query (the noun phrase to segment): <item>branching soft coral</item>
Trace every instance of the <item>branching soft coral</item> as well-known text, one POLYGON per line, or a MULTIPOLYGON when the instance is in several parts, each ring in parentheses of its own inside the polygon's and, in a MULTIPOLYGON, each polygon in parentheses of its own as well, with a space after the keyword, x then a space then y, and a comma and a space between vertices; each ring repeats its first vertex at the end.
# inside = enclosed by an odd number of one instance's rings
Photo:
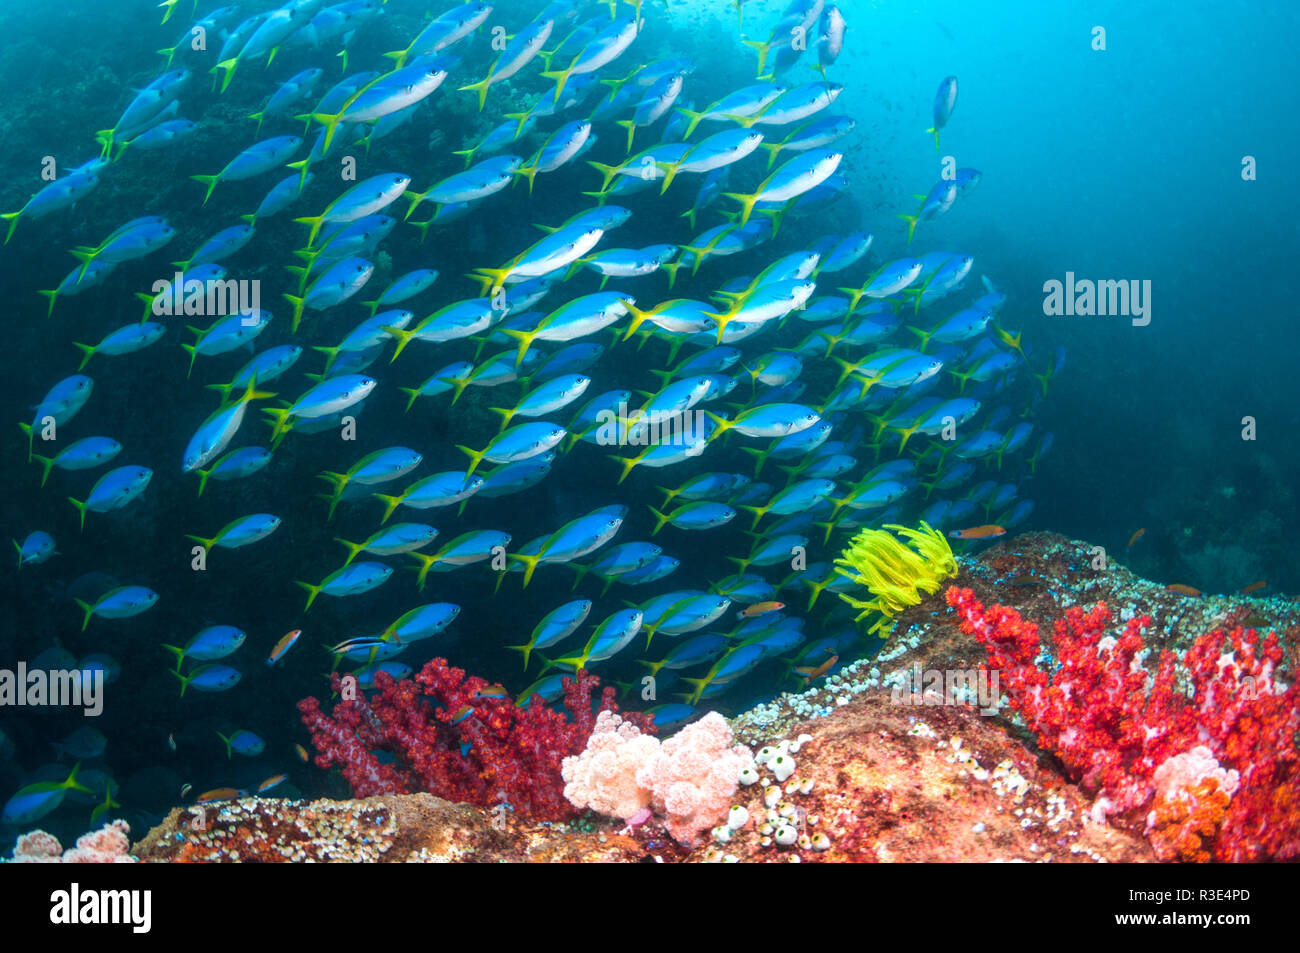
MULTIPOLYGON (((303 699, 298 706, 318 753, 314 761, 320 768, 339 767, 357 797, 424 790, 450 800, 486 806, 505 801, 522 815, 535 820, 560 820, 576 813, 564 796, 559 764, 564 757, 582 751, 599 712, 616 710, 613 687, 604 688, 597 711, 593 711, 591 695, 600 680, 581 671, 563 681, 568 716, 546 707, 536 694, 526 706, 517 706, 486 682, 435 657, 412 679, 395 680, 383 672, 376 674, 374 694, 340 701, 328 717, 315 698, 303 699), (382 763, 378 751, 395 755, 393 763, 382 763)), ((652 731, 649 715, 627 715, 631 723, 652 731)), ((336 674, 332 679, 336 693, 341 685, 336 674)))
POLYGON ((983 644, 1013 707, 1023 715, 1042 747, 1055 753, 1086 789, 1097 794, 1094 816, 1118 815, 1133 828, 1154 831, 1153 844, 1161 857, 1245 861, 1300 857, 1300 759, 1296 736, 1300 728, 1300 686, 1278 689, 1273 673, 1282 656, 1275 633, 1261 641, 1253 629, 1203 634, 1179 661, 1172 652, 1162 652, 1154 677, 1141 664, 1147 653, 1141 631, 1151 624, 1147 617, 1130 620, 1118 638, 1105 634, 1110 615, 1104 605, 1086 614, 1076 606, 1055 624, 1054 655, 1060 666, 1049 673, 1035 663, 1042 649, 1036 624, 1024 622, 1014 609, 979 604, 969 589, 952 588, 947 591, 948 602, 962 614, 962 629, 983 644))

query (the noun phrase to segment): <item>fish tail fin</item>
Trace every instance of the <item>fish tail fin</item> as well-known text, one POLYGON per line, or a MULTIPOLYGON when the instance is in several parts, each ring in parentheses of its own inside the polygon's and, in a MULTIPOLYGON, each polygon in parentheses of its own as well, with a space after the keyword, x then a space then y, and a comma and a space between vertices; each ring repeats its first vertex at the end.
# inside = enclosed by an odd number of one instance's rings
POLYGON ((264 412, 271 416, 272 420, 271 424, 272 428, 271 440, 273 449, 278 446, 284 435, 291 429, 292 425, 287 408, 264 408, 264 412))
MULTIPOLYGON (((390 364, 394 362, 414 337, 416 332, 407 330, 393 326, 381 326, 381 329, 393 337, 397 342, 394 352, 390 358, 390 364)), ((410 406, 408 403, 408 411, 410 406)))
POLYGON ((65 789, 74 790, 85 793, 94 793, 92 789, 81 783, 77 780, 77 774, 80 767, 80 762, 74 763, 74 765, 68 777, 62 784, 65 789))
POLYGON ((220 179, 220 173, 208 175, 198 174, 189 176, 194 180, 206 186, 206 190, 202 205, 206 205, 216 185, 220 179))
POLYGON ((528 332, 511 329, 501 329, 503 333, 518 340, 519 344, 515 364, 515 370, 519 369, 526 354, 530 348, 532 342, 536 336, 536 332, 528 332))
POLYGON ((682 136, 683 141, 689 140, 692 134, 705 114, 694 110, 679 106, 675 108, 677 112, 688 117, 688 125, 682 136))
MULTIPOLYGON (((665 263, 661 266, 661 270, 665 271, 668 276, 668 287, 671 291, 674 287, 678 271, 683 263, 683 258, 679 258, 677 261, 665 263)), ((691 227, 694 228, 694 210, 691 210, 691 227)))
POLYGON ((492 288, 502 286, 505 278, 510 274, 510 267, 495 269, 477 269, 466 277, 480 282, 480 295, 486 295, 492 288))
POLYGON ((343 565, 348 566, 365 547, 366 543, 354 543, 341 538, 335 537, 335 541, 341 544, 348 550, 348 554, 343 565))
POLYGON ((910 215, 898 213, 894 216, 908 222, 908 227, 907 244, 911 244, 917 224, 919 220, 919 216, 915 215, 910 215))
POLYGON ((660 671, 666 663, 667 659, 656 661, 652 661, 644 659, 637 659, 637 663, 644 666, 648 669, 651 676, 657 676, 658 671, 660 671))
POLYGON ((190 356, 189 364, 187 370, 187 379, 191 376, 193 367, 197 356, 197 352, 198 342, 192 345, 182 343, 182 348, 186 350, 190 356))
POLYGON ((608 192, 610 184, 616 174, 617 175, 621 167, 589 160, 588 165, 594 168, 602 174, 603 180, 600 193, 604 193, 608 192))
POLYGON ((314 244, 324 220, 323 216, 310 216, 295 218, 294 221, 299 223, 308 224, 311 228, 307 245, 309 250, 314 244))
POLYGON ((689 704, 696 705, 699 701, 705 687, 710 683, 710 678, 706 677, 696 679, 690 678, 682 678, 682 681, 694 686, 694 692, 678 694, 689 704))
POLYGON ((301 321, 305 301, 304 297, 297 296, 286 293, 282 293, 282 297, 291 303, 294 309, 291 319, 291 333, 295 333, 301 321))
POLYGON ((294 584, 303 589, 308 593, 306 604, 304 608, 304 612, 308 611, 317 596, 321 591, 321 587, 298 580, 294 580, 294 584))
POLYGON ((652 506, 647 508, 656 516, 656 524, 651 534, 653 538, 662 528, 665 523, 671 518, 652 506))
POLYGON ((408 201, 408 209, 403 217, 403 221, 407 221, 417 208, 425 199, 429 190, 422 192, 417 192, 409 190, 403 193, 403 197, 408 201))
POLYGON ((419 230, 421 237, 420 241, 422 245, 427 238, 429 228, 435 223, 436 217, 432 217, 425 222, 411 222, 410 224, 419 230))
POLYGON ((80 516, 80 529, 84 532, 84 525, 87 508, 87 502, 80 501, 72 497, 67 497, 68 501, 76 507, 80 516))
POLYGON ((8 221, 8 227, 4 241, 4 244, 8 244, 17 226, 22 210, 9 213, 0 213, 0 218, 8 221))
POLYGON ((772 143, 764 142, 759 145, 768 152, 768 156, 767 169, 770 170, 780 152, 784 147, 784 143, 772 143))
POLYGON ((672 163, 661 163, 657 165, 664 171, 664 180, 661 186, 661 195, 665 193, 675 178, 679 170, 681 162, 672 163))
POLYGON ((209 384, 204 386, 208 389, 212 389, 218 392, 221 396, 221 403, 227 402, 231 390, 233 386, 233 382, 224 384, 209 384))
POLYGON ((193 676, 182 676, 178 670, 171 672, 181 683, 180 697, 184 697, 188 685, 193 676))
MULTIPOLYGON (((770 452, 770 448, 766 450, 749 447, 739 448, 754 457, 756 461, 753 477, 757 478, 760 474, 763 467, 770 452)), ((789 468, 793 472, 797 472, 797 468, 789 468)))
POLYGON ((381 55, 395 61, 394 69, 400 69, 404 66, 410 51, 409 47, 405 50, 385 52, 381 55))
POLYGON ((58 289, 53 289, 49 290, 38 290, 38 294, 44 296, 48 299, 47 318, 51 317, 55 302, 59 293, 58 289))
POLYGON ((184 659, 186 655, 185 649, 164 643, 161 647, 165 650, 173 654, 176 658, 176 667, 175 671, 179 672, 184 659))
POLYGON ((519 652, 523 655, 524 669, 526 672, 530 663, 531 654, 533 647, 533 642, 522 645, 509 645, 504 647, 508 649, 519 652))
POLYGON ((156 295, 143 292, 136 292, 135 296, 144 303, 144 311, 141 319, 141 323, 147 321, 150 314, 153 309, 153 305, 156 295))
POLYGON ((467 377, 455 378, 450 381, 453 387, 453 396, 451 402, 454 406, 465 389, 469 386, 471 380, 467 377))
POLYGON ((759 57, 757 76, 761 78, 765 67, 767 57, 772 46, 771 42, 745 39, 741 39, 743 44, 756 50, 759 57))
POLYGON ((227 736, 217 730, 216 733, 223 742, 226 750, 228 760, 232 758, 231 741, 232 736, 227 736))
POLYGON ((640 457, 633 457, 629 458, 623 457, 613 457, 619 464, 622 470, 618 480, 617 484, 624 482, 632 470, 640 461, 640 457))
POLYGON ((327 373, 336 359, 339 352, 339 347, 323 346, 313 346, 313 349, 327 355, 327 359, 323 371, 327 373))
POLYGON ((374 496, 385 503, 385 512, 381 520, 381 525, 385 524, 395 510, 403 502, 404 497, 400 495, 396 495, 374 494, 374 496))
POLYGON ((73 599, 83 611, 83 622, 81 627, 81 631, 85 631, 91 616, 93 612, 94 606, 80 599, 73 599))
POLYGON ((33 454, 34 430, 33 426, 20 422, 18 425, 23 432, 27 435, 28 441, 28 462, 31 462, 33 454))
POLYGON ((462 445, 456 445, 456 447, 470 458, 470 464, 466 472, 466 479, 472 476, 475 470, 484 457, 487 451, 476 451, 469 447, 462 445))
POLYGON ((742 505, 738 505, 737 508, 752 512, 754 516, 751 526, 751 531, 755 530, 762 518, 768 511, 767 507, 759 507, 742 505))
POLYGON ((904 328, 918 337, 919 341, 918 348, 923 352, 934 332, 932 331, 926 331, 909 325, 904 328))
POLYGON ((749 558, 732 557, 724 557, 729 561, 735 563, 739 568, 737 573, 744 574, 752 562, 749 558))
POLYGON ((398 389, 408 395, 408 399, 405 411, 409 412, 417 399, 421 393, 419 388, 413 388, 401 387, 398 389))
POLYGON ((311 118, 325 127, 325 136, 322 146, 322 151, 327 153, 331 146, 337 128, 342 117, 341 113, 332 114, 318 113, 310 113, 311 118))
POLYGON ((754 205, 757 200, 757 194, 728 193, 723 193, 727 197, 739 203, 741 207, 741 217, 739 223, 742 227, 747 224, 752 214, 754 205))
POLYGON ((41 481, 41 487, 45 485, 54 463, 54 458, 32 453, 29 459, 33 459, 40 462, 43 469, 41 481))
POLYGON ((97 349, 95 345, 89 345, 78 342, 73 342, 73 346, 79 349, 83 355, 77 369, 78 371, 82 370, 94 355, 97 349))
POLYGON ((506 429, 516 412, 514 408, 502 408, 492 407, 487 409, 493 413, 500 415, 502 417, 502 421, 498 434, 506 429))
POLYGON ((487 94, 491 79, 491 74, 482 80, 459 88, 459 91, 473 91, 476 95, 478 111, 482 112, 485 106, 487 94))
POLYGON ((205 538, 190 534, 186 534, 186 538, 198 543, 205 551, 209 551, 217 541, 217 538, 205 538))
MULTIPOLYGON (((534 555, 508 554, 506 558, 524 564, 523 587, 527 588, 541 560, 543 553, 534 555)), ((504 578, 505 573, 499 573, 500 578, 504 578)))
POLYGON ((554 102, 559 103, 564 88, 571 73, 571 67, 562 71, 552 71, 548 70, 540 73, 541 77, 556 81, 556 87, 554 95, 554 102))
POLYGON ((116 129, 99 130, 95 135, 96 140, 101 144, 101 158, 107 159, 111 157, 116 129))
POLYGON ((641 326, 644 322, 652 316, 651 312, 645 311, 636 307, 632 300, 625 297, 622 301, 631 318, 629 325, 623 337, 624 341, 628 340, 641 326))
POLYGON ((940 138, 940 133, 937 126, 931 127, 925 130, 927 133, 932 134, 935 144, 936 154, 941 153, 940 138))
POLYGON ((733 422, 706 410, 702 411, 716 424, 716 429, 711 439, 715 439, 719 437, 734 425, 733 422))
POLYGON ((636 130, 636 125, 634 120, 617 120, 615 124, 626 128, 628 132, 626 148, 626 154, 630 156, 636 130))
POLYGON ((203 493, 213 468, 203 469, 196 468, 193 472, 199 474, 199 484, 196 496, 201 497, 203 493))

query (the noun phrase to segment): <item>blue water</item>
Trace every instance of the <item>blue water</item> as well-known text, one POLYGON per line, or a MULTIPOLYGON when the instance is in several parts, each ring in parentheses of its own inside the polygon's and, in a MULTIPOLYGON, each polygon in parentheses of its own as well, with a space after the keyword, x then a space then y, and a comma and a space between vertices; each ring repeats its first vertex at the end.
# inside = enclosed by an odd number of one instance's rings
MULTIPOLYGON (((975 389, 990 409, 1003 404, 1056 442, 1031 475, 1022 454, 974 479, 1015 483, 1036 508, 1020 529, 1055 530, 1102 545, 1149 578, 1227 593, 1264 578, 1274 593, 1300 590, 1291 544, 1300 523, 1292 270, 1297 243, 1295 190, 1287 166, 1296 96, 1287 54, 1300 14, 1285 5, 1188 3, 1142 12, 1124 3, 844 3, 846 49, 827 75, 847 88, 828 112, 853 116, 859 125, 841 144, 848 187, 824 210, 788 221, 772 244, 709 262, 669 292, 661 274, 626 281, 639 303, 699 296, 826 236, 864 229, 876 236, 867 260, 819 284, 818 294, 861 284, 876 266, 910 253, 947 249, 976 256, 965 290, 926 309, 933 321, 971 301, 986 274, 1009 296, 1000 323, 1022 333, 1033 367, 1064 347, 1065 363, 1042 400, 1022 368, 1003 385, 975 389), (1150 281, 1151 319, 1044 315, 1044 282, 1077 278, 1150 281), (913 212, 947 157, 983 172, 983 182, 907 244, 900 212, 913 212), (959 77, 959 100, 936 153, 928 128, 935 88, 945 75, 959 77), (1242 179, 1245 156, 1257 160, 1257 179, 1242 179), (1123 545, 1139 527, 1147 533, 1130 554, 1123 545), (1242 439, 1244 417, 1254 418, 1255 440, 1242 439)), ((373 594, 318 602, 304 615, 295 579, 318 581, 342 563, 334 535, 361 541, 378 526, 374 501, 345 505, 327 525, 316 476, 385 446, 410 445, 426 455, 412 479, 465 465, 454 444, 482 447, 496 430, 489 408, 519 400, 518 384, 420 400, 409 414, 397 386, 414 386, 447 362, 475 357, 473 344, 415 345, 391 367, 385 354, 369 370, 381 383, 358 419, 358 441, 290 433, 266 472, 195 495, 197 478, 179 473, 180 450, 217 401, 202 385, 229 380, 248 352, 199 359, 189 379, 178 327, 137 355, 93 358, 94 397, 66 428, 69 438, 109 434, 127 446, 113 466, 139 462, 156 470, 146 495, 119 512, 89 515, 82 533, 66 496, 82 497, 102 471, 54 472, 43 489, 17 426, 5 429, 0 524, 11 538, 44 529, 56 537, 60 556, 6 575, 0 668, 60 645, 75 657, 110 652, 124 669, 95 725, 110 741, 93 765, 115 778, 126 816, 139 826, 180 800, 181 785, 254 787, 264 777, 288 770, 293 791, 347 793, 343 784, 296 760, 298 698, 326 693, 324 644, 375 632, 420 602, 453 601, 464 607, 453 628, 402 657, 415 667, 435 653, 517 692, 536 677, 500 646, 522 642, 541 615, 570 598, 601 596, 592 579, 570 596, 571 572, 546 566, 527 590, 479 565, 441 576, 418 598, 404 568, 373 594), (180 697, 161 643, 182 644, 204 624, 239 624, 250 640, 231 661, 245 676, 231 693, 180 697), (284 518, 277 534, 244 550, 212 552, 207 572, 192 572, 186 534, 210 535, 234 517, 261 510, 284 518), (131 620, 94 619, 83 634, 74 599, 116 584, 146 584, 161 594, 157 607, 131 620), (254 729, 268 741, 264 756, 227 763, 216 731, 254 729), (287 629, 305 633, 280 669, 264 666, 265 653, 287 629)), ((334 46, 284 51, 271 67, 244 63, 224 96, 208 90, 207 57, 182 53, 174 65, 195 70, 179 114, 203 124, 197 136, 170 149, 124 155, 76 207, 20 224, 0 257, 7 312, 4 405, 23 422, 53 383, 76 370, 74 340, 92 343, 141 314, 135 297, 207 237, 251 211, 282 172, 218 186, 209 205, 189 175, 214 172, 255 139, 251 114, 286 77, 315 64, 327 69, 317 95, 342 76, 334 46), (66 249, 95 243, 128 218, 163 214, 179 231, 163 253, 119 266, 104 287, 59 300, 48 319, 44 297, 76 264, 66 249)), ((6 93, 0 207, 17 210, 38 187, 42 157, 53 155, 62 173, 97 154, 95 138, 163 68, 157 49, 174 43, 188 21, 188 3, 163 27, 151 2, 2 2, 0 80, 6 93)), ((260 280, 278 324, 257 343, 333 344, 366 314, 357 306, 410 268, 438 267, 443 277, 409 306, 419 317, 475 292, 464 272, 501 264, 541 235, 529 222, 556 224, 589 205, 600 178, 582 161, 540 176, 532 198, 519 184, 425 242, 401 224, 370 258, 382 267, 361 295, 288 336, 285 266, 307 235, 291 216, 317 214, 344 187, 330 178, 333 154, 293 209, 258 224, 254 242, 227 262, 232 277, 260 280)), ((583 444, 533 490, 452 510, 403 511, 400 518, 437 525, 440 544, 472 528, 506 529, 519 545, 605 503, 632 510, 615 542, 648 539, 658 492, 704 470, 753 471, 735 438, 696 461, 658 471, 639 468, 620 486, 603 450, 583 444)), ((465 60, 410 123, 359 156, 363 175, 403 170, 420 190, 463 166, 454 155, 499 119, 507 93, 494 88, 483 118, 456 87, 480 78, 494 55, 483 32, 451 50, 465 60)), ((755 52, 739 43, 730 6, 646 0, 642 35, 602 76, 622 77, 639 64, 682 55, 698 63, 682 94, 698 108, 754 80, 755 52)), ((735 570, 724 558, 748 552, 747 513, 725 528, 698 535, 668 528, 653 539, 684 563, 674 576, 636 591, 615 584, 581 632, 626 604, 674 589, 702 589, 735 570)), ((0 709, 0 796, 53 775, 51 744, 89 721, 76 712, 0 709)), ((654 190, 625 200, 634 217, 600 246, 635 247, 693 237, 683 218, 700 178, 684 176, 661 200, 654 190)), ((349 72, 390 67, 382 52, 403 48, 425 23, 426 3, 394 0, 351 43, 349 72)), ((592 370, 586 399, 615 386, 654 391, 667 346, 613 347, 592 370)), ((827 593, 811 612, 798 587, 781 594, 810 636, 850 632, 845 660, 860 652, 846 608, 827 593)), ((791 684, 776 660, 709 705, 732 713, 791 684)), ((800 341, 811 329, 794 320, 739 344, 747 358, 800 341)), ((590 159, 621 162, 625 130, 604 121, 590 159)), ((40 823, 70 836, 85 828, 88 807, 70 802, 40 823)), ((783 4, 745 3, 745 34, 766 37, 783 4)), ((596 672, 618 683, 639 678, 638 644, 596 672)), ((313 354, 270 389, 292 400, 320 365, 313 354)), ((520 104, 546 95, 534 61, 510 85, 520 104)), ((808 404, 826 395, 837 369, 807 360, 808 404)), ((543 4, 512 1, 494 13, 515 33, 543 4)), ((598 285, 586 272, 537 306, 544 312, 598 285)), ((527 158, 551 130, 591 106, 542 122, 518 153, 527 158)), ((255 407, 235 444, 265 443, 268 434, 255 407)), ((763 176, 754 157, 732 179, 752 190, 763 176)), ((269 120, 261 135, 302 134, 302 123, 269 120)), ((849 534, 842 529, 808 561, 832 559, 849 534)), ((663 135, 663 120, 637 134, 635 152, 663 135)), ((913 522, 921 504, 914 498, 889 516, 913 522)), ((801 63, 785 80, 804 84, 820 77, 801 63)), ((722 204, 700 215, 700 229, 719 223, 722 204)), ((865 421, 838 420, 833 440, 865 421)), ((874 465, 869 447, 852 478, 874 465)), ((787 568, 759 571, 776 584, 787 568)))

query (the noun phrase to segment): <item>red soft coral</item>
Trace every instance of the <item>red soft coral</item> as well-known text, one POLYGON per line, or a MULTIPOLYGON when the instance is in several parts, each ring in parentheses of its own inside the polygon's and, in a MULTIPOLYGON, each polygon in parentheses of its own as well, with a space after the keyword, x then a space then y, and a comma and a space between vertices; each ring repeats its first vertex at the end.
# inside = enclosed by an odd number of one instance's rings
MULTIPOLYGON (((568 715, 548 708, 537 694, 524 706, 517 706, 486 682, 435 657, 412 679, 396 680, 382 672, 375 675, 375 693, 341 700, 327 717, 316 698, 303 699, 298 706, 318 753, 314 762, 323 769, 338 765, 357 797, 424 790, 450 800, 485 806, 505 802, 522 815, 537 820, 560 820, 576 813, 564 796, 559 762, 583 749, 598 711, 616 711, 613 688, 605 688, 595 712, 590 699, 600 680, 581 671, 563 681, 568 715), (388 751, 396 760, 387 764, 380 762, 377 751, 388 751)), ((628 715, 643 730, 653 730, 648 716, 628 715)), ((342 686, 337 674, 331 680, 336 693, 342 686)))
POLYGON ((1042 747, 1056 754, 1085 789, 1098 794, 1098 812, 1118 814, 1132 827, 1149 817, 1145 809, 1155 798, 1157 769, 1203 745, 1217 762, 1240 777, 1236 793, 1194 782, 1161 799, 1153 824, 1160 824, 1159 850, 1197 859, 1203 851, 1218 861, 1300 857, 1300 759, 1295 742, 1300 726, 1300 685, 1279 692, 1272 678, 1281 656, 1275 633, 1260 641, 1254 630, 1215 631, 1201 636, 1180 660, 1190 682, 1190 693, 1179 689, 1179 658, 1162 651, 1154 677, 1141 665, 1147 617, 1131 619, 1118 639, 1104 633, 1111 615, 1103 604, 1089 613, 1073 607, 1055 624, 1054 655, 1060 666, 1048 674, 1036 661, 1042 649, 1036 624, 1025 622, 1014 609, 979 604, 971 590, 951 587, 946 599, 963 616, 962 629, 983 644, 1013 707, 1023 715, 1042 747))

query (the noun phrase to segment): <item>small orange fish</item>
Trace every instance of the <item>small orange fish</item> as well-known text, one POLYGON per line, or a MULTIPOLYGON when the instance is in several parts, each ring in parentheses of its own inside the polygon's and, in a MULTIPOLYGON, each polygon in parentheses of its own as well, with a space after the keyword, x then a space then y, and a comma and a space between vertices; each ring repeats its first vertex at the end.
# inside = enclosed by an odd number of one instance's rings
POLYGON ((282 659, 285 654, 295 645, 302 633, 302 629, 295 629, 285 634, 276 644, 271 651, 266 664, 269 666, 273 666, 282 659))
POLYGON ((309 754, 303 745, 296 743, 294 747, 296 755, 302 763, 307 763, 309 760, 309 754))
POLYGON ((1263 580, 1259 580, 1248 585, 1241 590, 1241 595, 1246 595, 1259 590, 1267 586, 1267 582, 1263 580))
POLYGON ((993 524, 988 524, 968 528, 955 530, 948 533, 949 538, 969 540, 976 539, 986 539, 998 537, 1005 535, 1006 531, 1003 527, 993 524))
POLYGON ((1179 594, 1196 597, 1202 595, 1201 591, 1193 587, 1181 584, 1171 584, 1166 586, 1166 590, 1179 594))
POLYGON ((497 685, 492 685, 479 690, 475 694, 475 699, 505 699, 509 698, 509 694, 503 686, 497 685))
POLYGON ((237 789, 229 787, 224 787, 211 790, 200 794, 195 800, 195 804, 200 804, 237 798, 245 796, 247 792, 241 789, 237 789))
POLYGON ((813 667, 795 667, 794 672, 802 676, 806 684, 824 676, 838 661, 838 655, 833 655, 819 666, 813 667))
POLYGON ((1145 528, 1140 528, 1130 537, 1126 548, 1132 548, 1133 546, 1146 532, 1145 528))
POLYGON ((769 601, 752 604, 743 610, 737 613, 737 618, 742 619, 749 619, 772 612, 779 611, 785 608, 785 604, 777 601, 769 601))
POLYGON ((257 793, 261 794, 276 787, 288 779, 287 774, 277 774, 262 781, 257 788, 257 793))

